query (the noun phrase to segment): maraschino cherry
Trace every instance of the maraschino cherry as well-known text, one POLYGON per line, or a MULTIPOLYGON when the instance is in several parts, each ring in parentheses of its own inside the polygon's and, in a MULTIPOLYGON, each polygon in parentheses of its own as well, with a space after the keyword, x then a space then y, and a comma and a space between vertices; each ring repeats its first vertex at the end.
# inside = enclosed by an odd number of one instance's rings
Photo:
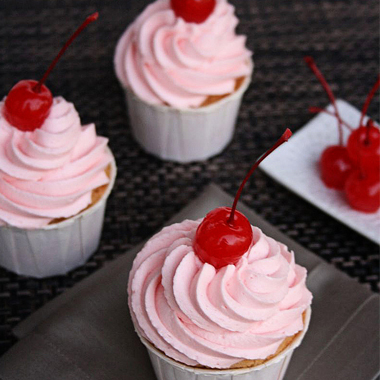
POLYGON ((321 178, 326 186, 333 189, 342 190, 347 179, 353 168, 352 162, 348 154, 347 148, 345 146, 337 145, 327 147, 324 151, 323 151, 319 162, 320 166, 321 178))
POLYGON ((218 269, 229 264, 236 264, 252 244, 253 237, 251 225, 247 218, 241 213, 236 210, 237 202, 246 183, 254 171, 265 158, 277 148, 291 137, 292 133, 288 128, 279 140, 266 152, 258 159, 247 174, 240 186, 235 197, 232 208, 226 207, 217 208, 208 213, 197 229, 193 246, 195 252, 201 261, 209 263, 218 269))
POLYGON ((352 171, 352 172, 347 179, 345 185, 345 192, 347 200, 351 207, 359 211, 367 213, 375 213, 380 207, 380 171, 375 171, 364 173, 360 168, 352 171))
MULTIPOLYGON (((334 189, 343 190, 345 182, 353 168, 353 165, 348 153, 347 149, 343 144, 343 136, 342 125, 348 126, 344 123, 343 123, 339 113, 333 93, 324 77, 317 67, 312 57, 307 56, 304 59, 306 63, 315 75, 322 85, 328 96, 334 108, 335 112, 333 115, 337 118, 338 122, 339 138, 339 145, 333 145, 326 148, 322 153, 320 160, 321 177, 326 186, 334 189)), ((313 112, 314 108, 311 109, 313 112)))
POLYGON ((181 17, 183 19, 187 22, 192 23, 203 23, 210 15, 213 11, 216 4, 216 0, 171 0, 171 7, 175 13, 177 17, 181 17))
POLYGON ((372 120, 368 120, 366 126, 363 125, 363 121, 368 109, 369 105, 380 86, 380 75, 375 84, 368 95, 362 109, 360 122, 359 123, 359 127, 350 134, 347 144, 347 148, 350 158, 355 164, 359 164, 359 157, 361 167, 364 172, 378 172, 380 169, 380 130, 374 124, 372 120))
POLYGON ((49 114, 53 101, 53 97, 51 92, 44 84, 47 78, 65 51, 73 41, 82 31, 86 26, 98 18, 97 12, 88 17, 69 39, 60 51, 43 76, 38 82, 34 80, 23 80, 17 83, 9 92, 4 103, 3 112, 5 118, 11 125, 22 131, 33 131, 38 128, 40 128, 49 114))

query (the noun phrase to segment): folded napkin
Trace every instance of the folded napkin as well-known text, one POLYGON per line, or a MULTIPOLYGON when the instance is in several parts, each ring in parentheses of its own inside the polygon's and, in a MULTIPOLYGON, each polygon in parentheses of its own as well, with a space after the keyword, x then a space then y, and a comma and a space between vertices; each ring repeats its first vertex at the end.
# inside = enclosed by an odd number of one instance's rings
MULTIPOLYGON (((0 379, 5 380, 105 380, 154 380, 155 376, 145 349, 134 332, 127 305, 127 280, 134 256, 141 249, 140 245, 81 282, 36 312, 18 326, 13 332, 21 340, 0 359, 0 379)), ((379 373, 379 297, 319 258, 281 233, 241 203, 239 208, 253 224, 259 227, 267 234, 284 243, 295 252, 297 262, 309 269, 308 286, 314 295, 310 328, 301 346, 295 351, 287 372, 286 380, 373 380, 379 373)), ((203 216, 213 208, 232 204, 232 198, 211 184, 198 199, 191 203, 170 222, 181 221, 186 218, 195 219, 203 216)))

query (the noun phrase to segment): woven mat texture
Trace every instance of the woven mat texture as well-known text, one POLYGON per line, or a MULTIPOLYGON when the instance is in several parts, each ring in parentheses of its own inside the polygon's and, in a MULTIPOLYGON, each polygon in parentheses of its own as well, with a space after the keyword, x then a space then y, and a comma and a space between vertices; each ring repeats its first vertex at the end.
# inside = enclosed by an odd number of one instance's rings
MULTIPOLYGON (((101 17, 85 31, 68 51, 48 80, 48 85, 54 95, 61 95, 75 104, 84 124, 95 122, 99 134, 107 136, 118 163, 118 179, 108 203, 101 246, 88 263, 67 275, 43 280, 34 280, 19 276, 0 268, 0 354, 9 349, 14 342, 11 331, 14 326, 36 310, 159 229, 164 222, 199 194, 212 180, 233 196, 252 162, 276 140, 286 126, 295 131, 310 119, 309 106, 327 106, 328 100, 322 88, 303 62, 303 55, 313 55, 335 93, 360 109, 375 80, 379 67, 379 4, 377 0, 330 0, 322 1, 286 0, 231 0, 240 19, 239 32, 248 35, 248 47, 254 51, 255 71, 252 85, 245 95, 234 140, 222 154, 205 162, 184 165, 161 161, 143 152, 132 137, 125 109, 123 94, 113 72, 113 53, 118 38, 126 27, 150 1, 144 0, 104 1, 66 0, 0 1, 0 91, 4 96, 18 80, 40 77, 63 43, 88 14, 98 10, 101 17)), ((287 190, 258 170, 243 193, 242 200, 283 232, 374 291, 379 291, 379 250, 377 246, 287 190)), ((368 113, 378 119, 379 103, 377 96, 368 113)))

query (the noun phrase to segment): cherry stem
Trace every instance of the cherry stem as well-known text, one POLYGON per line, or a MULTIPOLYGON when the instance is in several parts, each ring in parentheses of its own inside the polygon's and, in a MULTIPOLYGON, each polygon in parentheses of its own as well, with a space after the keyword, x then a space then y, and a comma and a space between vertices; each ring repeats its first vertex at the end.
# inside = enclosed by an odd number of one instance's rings
POLYGON ((322 85, 328 96, 335 110, 335 113, 338 120, 339 140, 339 144, 343 146, 343 140, 342 121, 337 107, 335 98, 332 91, 324 77, 317 67, 314 60, 311 56, 305 56, 304 60, 316 77, 322 85))
POLYGON ((276 149, 285 142, 293 135, 290 129, 286 129, 282 136, 280 137, 274 145, 261 156, 257 159, 255 163, 251 168, 242 182, 236 194, 231 211, 229 218, 227 222, 232 227, 234 223, 234 215, 238 201, 240 197, 242 191, 246 183, 250 177, 262 161, 276 149))
POLYGON ((367 147, 370 143, 370 130, 373 126, 374 127, 373 121, 370 118, 367 122, 366 127, 366 137, 364 141, 364 143, 367 147))
MULTIPOLYGON (((336 117, 338 116, 334 113, 325 109, 317 107, 309 107, 309 112, 312 113, 318 113, 323 112, 332 116, 336 117)), ((342 119, 341 121, 343 125, 351 131, 353 130, 353 127, 346 122, 342 119)))
POLYGON ((51 72, 54 68, 59 60, 66 50, 81 32, 91 23, 97 20, 99 15, 96 11, 95 13, 87 17, 85 21, 82 24, 73 34, 67 41, 44 74, 43 76, 33 89, 37 93, 41 91, 42 86, 51 72))
POLYGON ((362 109, 360 123, 359 122, 359 127, 362 126, 363 120, 367 112, 369 106, 375 94, 379 88, 380 86, 380 75, 379 75, 377 80, 373 87, 369 93, 365 102, 362 109))

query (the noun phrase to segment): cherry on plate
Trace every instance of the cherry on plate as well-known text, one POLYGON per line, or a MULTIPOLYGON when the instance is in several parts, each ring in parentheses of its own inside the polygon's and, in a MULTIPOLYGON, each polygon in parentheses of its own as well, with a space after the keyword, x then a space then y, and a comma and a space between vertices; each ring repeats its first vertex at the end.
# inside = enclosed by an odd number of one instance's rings
POLYGON ((379 172, 375 172, 368 174, 364 174, 360 169, 356 169, 348 177, 345 184, 345 193, 347 200, 351 207, 359 211, 367 213, 375 213, 380 207, 380 176, 379 172))
POLYGON ((347 144, 348 153, 351 159, 356 165, 360 165, 365 172, 379 171, 380 167, 380 129, 374 126, 372 120, 368 120, 367 126, 362 126, 353 131, 350 135, 347 144))
POLYGON ((352 162, 350 158, 346 147, 338 145, 330 146, 324 150, 321 156, 320 161, 320 165, 321 177, 324 183, 327 187, 339 190, 343 190, 344 186, 346 180, 353 168, 352 162))

